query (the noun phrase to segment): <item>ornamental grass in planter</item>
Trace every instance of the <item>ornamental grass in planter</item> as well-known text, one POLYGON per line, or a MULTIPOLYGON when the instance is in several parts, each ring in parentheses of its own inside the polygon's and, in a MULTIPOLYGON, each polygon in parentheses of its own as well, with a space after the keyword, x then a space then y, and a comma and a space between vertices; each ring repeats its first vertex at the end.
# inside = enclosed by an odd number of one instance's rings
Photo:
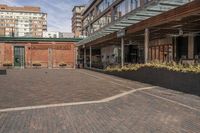
POLYGON ((200 96, 200 66, 199 64, 193 65, 185 65, 172 62, 167 63, 167 62, 162 63, 158 62, 149 62, 151 63, 143 64, 130 64, 126 65, 122 68, 119 66, 109 66, 105 69, 104 73, 112 75, 130 80, 136 81, 162 87, 170 89, 200 96))
POLYGON ((65 63, 60 63, 59 65, 61 68, 66 67, 67 67, 67 64, 65 63))
POLYGON ((4 62, 3 67, 9 68, 12 68, 12 63, 8 62, 6 63, 5 64, 4 62))
POLYGON ((37 62, 36 62, 32 64, 33 67, 38 68, 42 66, 41 63, 37 62))
POLYGON ((112 72, 116 71, 118 72, 125 71, 137 71, 139 69, 144 68, 142 67, 150 68, 165 69, 171 71, 186 73, 200 73, 200 64, 192 65, 186 65, 180 64, 173 62, 162 62, 154 61, 156 62, 152 62, 145 64, 132 64, 124 65, 126 66, 122 67, 122 69, 120 65, 113 66, 109 66, 104 70, 108 72, 112 72))

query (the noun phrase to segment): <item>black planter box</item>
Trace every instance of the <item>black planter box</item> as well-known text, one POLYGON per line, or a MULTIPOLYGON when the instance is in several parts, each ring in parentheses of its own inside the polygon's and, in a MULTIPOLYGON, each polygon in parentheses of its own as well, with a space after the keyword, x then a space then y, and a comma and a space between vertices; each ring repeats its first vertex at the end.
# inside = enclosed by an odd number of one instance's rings
POLYGON ((42 67, 42 65, 38 63, 34 63, 32 66, 37 69, 42 67))
POLYGON ((8 72, 4 69, 1 70, 0 68, 0 75, 6 75, 7 73, 8 72))
POLYGON ((62 68, 67 67, 67 64, 59 64, 59 67, 62 68))
POLYGON ((179 91, 196 95, 200 96, 200 74, 190 73, 184 73, 180 72, 170 71, 166 69, 161 69, 145 67, 136 71, 132 71, 114 72, 106 72, 104 73, 108 74, 124 78, 131 80, 137 81, 150 84, 157 86, 165 87, 166 88, 175 90, 179 91))
POLYGON ((4 69, 5 68, 10 69, 12 68, 12 64, 10 63, 6 63, 8 64, 3 64, 4 69))

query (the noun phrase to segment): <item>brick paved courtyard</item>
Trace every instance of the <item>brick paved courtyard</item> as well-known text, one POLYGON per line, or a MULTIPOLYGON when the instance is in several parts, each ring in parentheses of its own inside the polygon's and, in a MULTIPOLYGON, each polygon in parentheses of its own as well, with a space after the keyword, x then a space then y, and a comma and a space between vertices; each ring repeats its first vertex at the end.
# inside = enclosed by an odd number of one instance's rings
POLYGON ((59 70, 53 70, 39 69, 31 70, 9 70, 6 75, 0 75, 0 133, 56 133, 112 133, 172 133, 198 133, 200 130, 200 97, 149 85, 119 78, 87 70, 67 70, 63 69, 59 70))

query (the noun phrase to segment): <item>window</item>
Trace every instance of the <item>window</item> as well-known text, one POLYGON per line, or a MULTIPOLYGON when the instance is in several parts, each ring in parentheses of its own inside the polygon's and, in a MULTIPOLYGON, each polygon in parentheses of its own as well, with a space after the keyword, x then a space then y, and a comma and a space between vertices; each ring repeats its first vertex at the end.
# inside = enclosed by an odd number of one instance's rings
POLYGON ((109 7, 115 0, 102 0, 102 1, 97 7, 97 14, 99 14, 109 7))
POLYGON ((89 16, 87 16, 83 21, 83 26, 85 26, 89 24, 89 16))
POLYGON ((128 12, 129 12, 137 8, 138 6, 138 0, 128 0, 128 5, 130 5, 128 8, 128 12))
POLYGON ((92 30, 91 31, 92 33, 96 31, 105 26, 111 22, 111 11, 109 11, 109 12, 99 19, 92 24, 92 30))
POLYGON ((97 7, 97 14, 101 14, 99 13, 103 12, 104 8, 104 1, 102 1, 97 7))
POLYGON ((130 12, 133 10, 134 10, 138 7, 140 6, 140 0, 123 0, 120 4, 115 7, 115 20, 116 20, 121 17, 130 12))
POLYGON ((147 2, 151 0, 144 0, 144 4, 149 3, 147 2))
POLYGON ((124 1, 120 3, 120 4, 115 7, 115 20, 125 15, 126 13, 126 6, 125 8, 126 4, 125 5, 126 1, 124 0, 124 1))
POLYGON ((115 1, 117 0, 105 0, 108 2, 106 2, 108 5, 109 6, 115 1))
POLYGON ((93 10, 92 9, 90 19, 93 20, 95 16, 95 11, 93 10))

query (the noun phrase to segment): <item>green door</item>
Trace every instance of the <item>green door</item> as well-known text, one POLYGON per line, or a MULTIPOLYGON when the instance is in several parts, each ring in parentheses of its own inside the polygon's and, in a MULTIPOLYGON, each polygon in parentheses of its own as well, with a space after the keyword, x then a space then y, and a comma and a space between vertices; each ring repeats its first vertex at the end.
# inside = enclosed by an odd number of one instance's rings
POLYGON ((25 64, 25 60, 24 62, 25 58, 25 54, 23 53, 25 53, 24 46, 14 46, 14 65, 15 67, 19 67, 23 68, 25 64))

